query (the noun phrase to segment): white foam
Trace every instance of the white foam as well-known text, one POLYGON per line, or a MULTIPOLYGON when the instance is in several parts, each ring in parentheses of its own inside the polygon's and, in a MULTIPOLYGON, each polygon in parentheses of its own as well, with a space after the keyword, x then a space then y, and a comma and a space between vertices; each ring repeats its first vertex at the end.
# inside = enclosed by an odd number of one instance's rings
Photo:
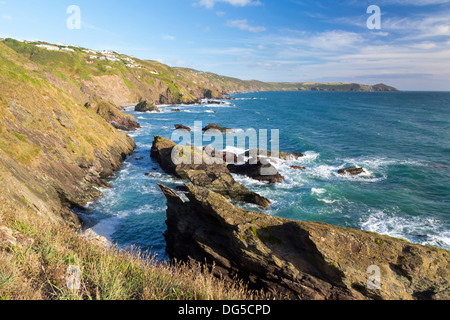
POLYGON ((406 217, 400 216, 398 212, 388 213, 380 210, 378 211, 369 212, 368 216, 361 218, 360 227, 365 230, 398 238, 405 239, 409 241, 417 241, 414 236, 421 235, 425 235, 424 240, 420 241, 420 243, 438 246, 450 249, 450 231, 439 232, 438 230, 442 228, 443 222, 437 219, 428 217, 412 216, 406 217))
POLYGON ((311 194, 314 195, 318 195, 323 194, 327 192, 326 189, 320 188, 312 188, 311 190, 311 194))
POLYGON ((112 241, 112 237, 115 232, 117 227, 120 223, 120 219, 117 217, 112 217, 114 218, 109 218, 101 220, 100 221, 100 222, 93 227, 91 229, 97 234, 104 237, 109 241, 112 241))

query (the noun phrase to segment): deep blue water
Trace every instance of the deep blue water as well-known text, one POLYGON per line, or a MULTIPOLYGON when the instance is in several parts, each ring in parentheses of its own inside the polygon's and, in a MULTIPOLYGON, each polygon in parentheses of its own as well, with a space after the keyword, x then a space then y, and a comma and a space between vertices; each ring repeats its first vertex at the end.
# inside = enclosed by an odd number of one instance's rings
MULTIPOLYGON (((202 121, 204 125, 215 123, 231 128, 254 129, 280 129, 279 147, 281 151, 306 153, 306 157, 293 161, 276 163, 280 173, 286 177, 285 184, 269 185, 235 175, 236 180, 273 201, 266 214, 305 221, 319 221, 342 226, 363 229, 406 239, 412 242, 450 248, 450 93, 435 92, 343 93, 321 92, 262 92, 253 93, 235 94, 231 105, 221 106, 205 105, 161 107, 162 113, 147 113, 127 112, 134 115, 142 126, 140 130, 131 134, 138 146, 134 155, 127 159, 122 170, 110 182, 114 189, 103 190, 105 195, 89 205, 85 214, 96 232, 123 246, 135 245, 158 254, 161 259, 165 259, 165 243, 164 239, 166 200, 155 183, 160 182, 172 187, 181 183, 163 172, 149 155, 154 135, 171 138, 175 124, 194 125, 194 121, 202 121), (363 167, 367 173, 356 177, 341 176, 336 173, 338 169, 353 165, 363 167), (305 171, 291 170, 290 165, 307 166, 305 171), (171 112, 178 107, 182 112, 171 112)), ((244 208, 259 209, 245 204, 244 208)))

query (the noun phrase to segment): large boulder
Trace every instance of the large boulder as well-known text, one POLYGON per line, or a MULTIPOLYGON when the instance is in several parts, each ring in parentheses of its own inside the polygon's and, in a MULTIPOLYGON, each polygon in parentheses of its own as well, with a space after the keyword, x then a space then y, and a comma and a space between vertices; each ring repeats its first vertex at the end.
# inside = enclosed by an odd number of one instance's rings
POLYGON ((284 182, 285 178, 281 175, 279 173, 277 169, 265 159, 251 159, 242 165, 230 164, 226 167, 233 173, 245 175, 249 177, 258 181, 264 182, 275 183, 280 183, 284 182))
POLYGON ((228 198, 234 200, 255 204, 263 208, 267 208, 270 204, 269 200, 249 190, 244 186, 236 182, 232 176, 225 163, 215 163, 215 159, 211 157, 205 152, 192 146, 188 146, 184 147, 178 146, 171 140, 156 136, 153 143, 151 151, 151 157, 157 160, 163 170, 167 173, 176 176, 177 178, 189 180, 195 185, 207 188, 228 198), (175 151, 181 158, 187 160, 178 164, 174 163, 171 155, 175 151))
POLYGON ((331 299, 337 300, 394 299, 450 299, 450 271, 449 267, 450 252, 439 248, 414 244, 399 239, 364 231, 334 226, 323 223, 294 221, 242 209, 235 206, 222 196, 207 189, 192 185, 186 185, 185 194, 190 201, 185 201, 174 191, 163 185, 159 185, 167 199, 167 230, 165 237, 170 258, 187 262, 202 263, 210 268, 219 276, 231 279, 242 279, 255 289, 263 289, 283 298, 308 300, 331 299))
POLYGON ((233 133, 234 131, 230 128, 223 127, 219 125, 210 123, 205 127, 201 130, 203 131, 206 132, 204 131, 214 130, 218 131, 222 133, 233 133))

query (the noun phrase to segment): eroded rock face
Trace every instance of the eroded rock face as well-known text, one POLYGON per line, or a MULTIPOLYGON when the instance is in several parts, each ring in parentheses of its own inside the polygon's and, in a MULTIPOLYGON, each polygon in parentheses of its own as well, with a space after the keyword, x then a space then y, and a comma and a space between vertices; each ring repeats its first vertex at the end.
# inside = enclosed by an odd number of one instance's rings
POLYGON ((155 158, 159 163, 164 171, 181 179, 185 179, 190 181, 195 185, 207 188, 224 196, 230 199, 255 204, 263 208, 267 208, 270 204, 269 200, 249 190, 244 186, 236 182, 232 176, 225 163, 220 164, 214 163, 214 159, 209 156, 202 150, 197 149, 191 146, 183 148, 177 145, 171 140, 156 136, 151 151, 151 157, 155 158), (177 152, 181 157, 190 156, 190 161, 185 163, 175 164, 172 159, 172 153, 175 147, 180 148, 177 152), (201 161, 195 161, 198 157, 201 161))
POLYGON ((214 272, 222 276, 231 278, 236 276, 247 281, 255 288, 262 288, 291 299, 450 299, 450 271, 448 267, 450 256, 448 251, 434 247, 412 244, 402 240, 359 230, 343 228, 322 223, 294 221, 245 210, 235 206, 222 196, 207 189, 192 185, 186 185, 185 193, 189 201, 185 201, 172 190, 163 185, 159 185, 167 199, 167 222, 168 229, 165 235, 168 255, 172 258, 184 261, 205 263, 209 266, 215 265, 214 272), (367 286, 376 284, 371 277, 373 270, 379 271, 380 287, 367 286))

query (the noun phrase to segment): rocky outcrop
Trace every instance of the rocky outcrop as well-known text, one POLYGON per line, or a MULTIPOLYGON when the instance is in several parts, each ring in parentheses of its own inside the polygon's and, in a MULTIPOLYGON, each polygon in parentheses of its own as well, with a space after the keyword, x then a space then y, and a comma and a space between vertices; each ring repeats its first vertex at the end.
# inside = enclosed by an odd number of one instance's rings
POLYGON ((233 173, 245 175, 249 177, 258 181, 272 183, 282 183, 285 179, 271 163, 269 163, 267 159, 251 159, 242 165, 230 164, 226 167, 233 173))
POLYGON ((207 154, 208 155, 212 157, 217 157, 222 159, 224 163, 229 164, 236 164, 240 163, 242 164, 245 162, 243 157, 239 155, 230 152, 224 151, 218 151, 214 149, 211 147, 204 147, 204 150, 207 154))
POLYGON ((220 125, 210 123, 205 127, 202 130, 202 131, 215 130, 219 131, 223 133, 233 133, 234 131, 232 129, 220 126, 220 125))
POLYGON ((450 272, 449 268, 450 252, 435 247, 413 244, 402 240, 364 231, 339 227, 322 223, 294 221, 245 210, 234 206, 222 196, 207 189, 187 184, 185 194, 190 201, 183 200, 177 193, 163 185, 159 185, 167 199, 167 230, 165 237, 167 244, 167 251, 171 258, 188 262, 198 262, 213 268, 215 274, 232 279, 237 276, 250 284, 253 288, 266 290, 284 298, 312 300, 331 299, 351 299, 355 300, 374 299, 450 299, 450 272))
POLYGON ((125 114, 121 112, 118 108, 111 103, 104 100, 99 99, 97 100, 93 100, 85 104, 85 108, 91 110, 99 115, 103 118, 109 123, 117 129, 128 131, 132 131, 137 129, 141 127, 132 115, 125 114))
POLYGON ((307 168, 303 166, 290 166, 291 169, 298 170, 306 170, 307 168))
POLYGON ((276 153, 272 151, 268 150, 256 149, 250 149, 252 150, 248 150, 243 154, 247 157, 255 158, 260 157, 270 157, 279 158, 279 159, 288 161, 289 160, 295 160, 297 159, 306 156, 302 153, 297 152, 293 153, 289 153, 280 151, 276 153))
POLYGON ((149 101, 144 100, 140 100, 140 101, 135 107, 135 111, 140 112, 160 112, 160 111, 154 103, 149 101))
POLYGON ((185 130, 189 132, 190 132, 193 130, 189 127, 185 126, 181 124, 175 124, 174 126, 176 130, 185 130))
POLYGON ((366 172, 365 171, 363 168, 352 167, 347 168, 338 170, 338 174, 343 175, 350 175, 355 176, 366 172))
POLYGON ((153 143, 150 156, 156 159, 166 173, 173 175, 181 179, 185 179, 190 181, 195 185, 207 188, 228 198, 234 200, 255 204, 263 208, 267 208, 270 204, 269 200, 249 190, 244 186, 236 182, 232 176, 225 163, 217 164, 216 159, 209 156, 202 150, 197 149, 192 146, 184 147, 178 146, 171 140, 156 136, 153 143), (172 153, 180 157, 185 163, 175 164, 172 158, 172 153))

